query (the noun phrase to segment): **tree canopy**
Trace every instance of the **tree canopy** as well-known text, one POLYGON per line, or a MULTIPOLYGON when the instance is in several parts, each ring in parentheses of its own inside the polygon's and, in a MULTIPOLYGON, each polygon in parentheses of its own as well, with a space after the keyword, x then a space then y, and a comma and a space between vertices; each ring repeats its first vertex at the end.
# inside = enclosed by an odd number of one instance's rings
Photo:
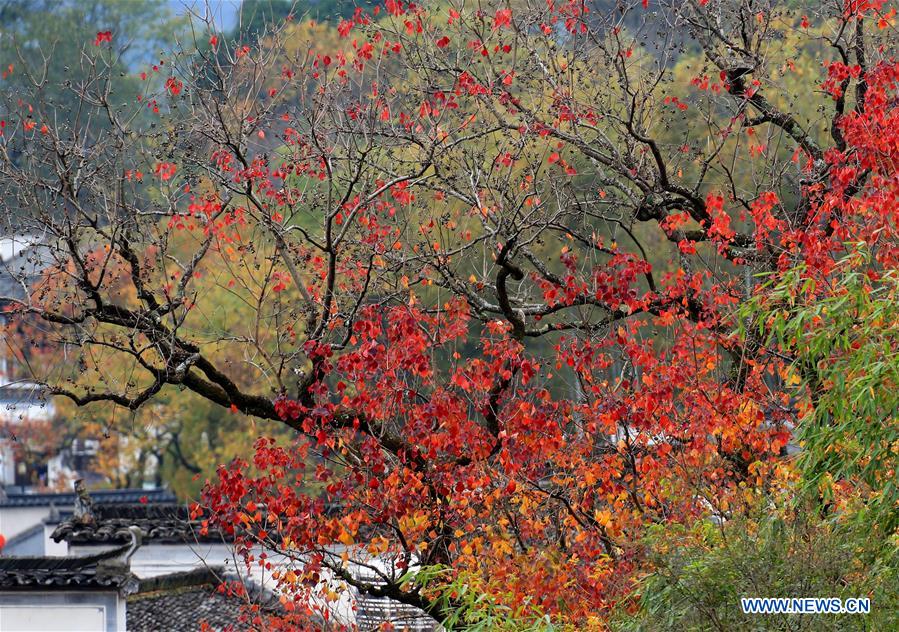
MULTIPOLYGON (((752 523, 767 551, 798 549, 804 533, 826 533, 836 553, 842 526, 867 524, 870 544, 862 569, 885 586, 895 574, 897 453, 895 287, 899 148, 894 13, 881 2, 849 2, 802 9, 748 0, 606 3, 540 1, 418 4, 390 0, 326 26, 291 20, 235 39, 194 23, 192 38, 135 73, 142 87, 128 102, 110 98, 107 79, 121 68, 105 61, 121 43, 115 30, 92 34, 81 56, 96 73, 76 91, 78 117, 53 116, 63 105, 31 78, 8 93, 0 152, 0 198, 13 233, 43 236, 42 275, 25 297, 7 297, 15 316, 34 323, 75 361, 35 364, 33 379, 82 408, 110 403, 133 412, 188 396, 240 421, 238 435, 254 448, 209 472, 194 512, 234 536, 247 565, 272 565, 286 611, 281 624, 297 625, 347 587, 414 606, 452 628, 604 629, 625 613, 650 626, 685 584, 698 591, 734 574, 721 543, 752 548, 708 533, 752 523), (813 508, 813 524, 789 520, 790 533, 767 531, 775 503, 813 508), (677 544, 690 544, 687 583, 666 582, 664 573, 682 562, 667 555, 677 544), (363 581, 349 569, 368 564, 378 581, 363 581)), ((788 586, 797 566, 785 563, 770 587, 788 586)), ((702 594, 697 602, 714 614, 721 596, 702 594)), ((250 610, 248 620, 259 627, 276 625, 250 610)))

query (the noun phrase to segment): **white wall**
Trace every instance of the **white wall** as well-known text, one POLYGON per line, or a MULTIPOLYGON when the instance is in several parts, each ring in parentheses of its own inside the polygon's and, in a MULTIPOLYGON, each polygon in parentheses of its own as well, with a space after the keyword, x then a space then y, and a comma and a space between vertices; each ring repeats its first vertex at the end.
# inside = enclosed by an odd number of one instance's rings
POLYGON ((0 439, 0 486, 11 485, 15 485, 15 462, 13 449, 11 444, 4 439, 0 439))
POLYGON ((68 544, 65 540, 59 542, 54 541, 51 536, 58 524, 48 524, 44 523, 44 550, 43 555, 50 556, 67 556, 69 547, 68 544))
POLYGON ((30 507, 0 507, 0 533, 7 539, 20 533, 37 524, 39 524, 50 515, 50 510, 49 506, 35 506, 30 507))
MULTIPOLYGON (((145 579, 162 575, 187 571, 206 566, 229 566, 233 573, 234 563, 233 553, 230 546, 220 543, 168 544, 155 544, 151 543, 140 546, 130 559, 130 569, 137 577, 145 579)), ((68 547, 68 554, 78 556, 89 555, 118 546, 90 546, 74 544, 68 547)))
POLYGON ((14 592, 0 592, 0 629, 4 632, 125 632, 125 602, 116 592, 102 591, 56 592, 18 591, 14 592))

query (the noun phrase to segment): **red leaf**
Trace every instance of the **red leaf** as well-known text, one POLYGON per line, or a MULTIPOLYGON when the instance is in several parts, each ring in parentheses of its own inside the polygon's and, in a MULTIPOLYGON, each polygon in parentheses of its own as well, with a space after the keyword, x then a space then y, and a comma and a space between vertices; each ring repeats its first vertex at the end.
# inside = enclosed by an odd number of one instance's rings
POLYGON ((102 32, 97 32, 96 37, 94 41, 94 46, 100 46, 104 42, 112 42, 112 31, 104 31, 102 32))
POLYGON ((512 11, 511 9, 501 9, 496 11, 494 19, 493 28, 494 30, 502 28, 511 25, 512 11))

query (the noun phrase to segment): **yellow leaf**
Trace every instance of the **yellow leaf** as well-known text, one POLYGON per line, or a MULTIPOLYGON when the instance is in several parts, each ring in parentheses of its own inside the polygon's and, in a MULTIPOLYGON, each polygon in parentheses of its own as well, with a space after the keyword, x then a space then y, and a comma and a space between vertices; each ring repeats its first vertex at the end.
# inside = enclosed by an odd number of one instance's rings
POLYGON ((607 510, 600 511, 596 510, 594 513, 594 518, 597 523, 604 527, 606 527, 610 524, 612 516, 611 512, 607 510))

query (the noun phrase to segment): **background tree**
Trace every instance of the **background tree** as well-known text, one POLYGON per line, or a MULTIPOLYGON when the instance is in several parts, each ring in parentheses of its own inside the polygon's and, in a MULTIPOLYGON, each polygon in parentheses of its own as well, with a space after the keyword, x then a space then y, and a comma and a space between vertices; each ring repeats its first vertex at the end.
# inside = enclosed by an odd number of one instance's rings
POLYGON ((0 7, 0 19, 3 25, 0 31, 0 56, 4 61, 4 89, 8 94, 20 90, 31 95, 37 83, 42 99, 58 118, 60 125, 77 115, 82 97, 77 88, 92 79, 83 63, 82 52, 86 44, 95 44, 103 53, 94 57, 93 62, 107 66, 103 71, 110 82, 110 98, 119 103, 132 103, 144 87, 132 69, 136 63, 153 63, 161 50, 172 46, 178 33, 186 26, 186 21, 173 15, 164 4, 133 0, 112 1, 98 0, 49 2, 25 0, 5 0, 0 7))
MULTIPOLYGON (((36 377, 80 406, 109 402, 136 411, 173 387, 293 432, 296 444, 260 433, 253 456, 221 467, 202 498, 210 523, 235 533, 248 564, 270 563, 252 554, 257 545, 290 567, 277 572, 285 604, 304 604, 328 573, 363 592, 417 606, 438 620, 458 619, 467 604, 441 588, 462 578, 498 607, 514 605, 522 620, 550 619, 575 628, 598 627, 646 570, 646 534, 657 526, 733 519, 745 510, 745 494, 771 490, 766 464, 780 458, 801 416, 783 382, 795 350, 762 334, 734 337, 736 307, 752 293, 754 273, 782 275, 800 263, 826 276, 846 252, 845 241, 895 243, 895 76, 891 15, 872 4, 823 7, 805 40, 806 18, 757 2, 655 4, 653 13, 637 2, 602 13, 581 2, 422 7, 393 1, 338 23, 343 50, 323 50, 316 40, 285 46, 280 33, 233 46, 210 29, 196 37, 220 53, 175 52, 153 69, 162 86, 121 107, 104 97, 101 81, 83 91, 85 115, 63 136, 48 116, 31 126, 20 103, 12 101, 0 169, 3 204, 29 211, 15 228, 46 235, 53 266, 18 312, 44 320, 47 330, 79 358, 80 368, 61 364, 36 377), (779 47, 789 37, 833 56, 820 80, 819 107, 791 110, 793 100, 776 98, 795 52, 779 47), (705 61, 689 85, 676 82, 671 68, 699 48, 705 61), (376 555, 378 583, 362 582, 348 569, 376 555), (660 21, 672 25, 661 39, 646 29, 660 21), (160 119, 146 122, 133 113, 147 110, 160 119)), ((895 251, 886 246, 874 261, 894 269, 895 251)))

